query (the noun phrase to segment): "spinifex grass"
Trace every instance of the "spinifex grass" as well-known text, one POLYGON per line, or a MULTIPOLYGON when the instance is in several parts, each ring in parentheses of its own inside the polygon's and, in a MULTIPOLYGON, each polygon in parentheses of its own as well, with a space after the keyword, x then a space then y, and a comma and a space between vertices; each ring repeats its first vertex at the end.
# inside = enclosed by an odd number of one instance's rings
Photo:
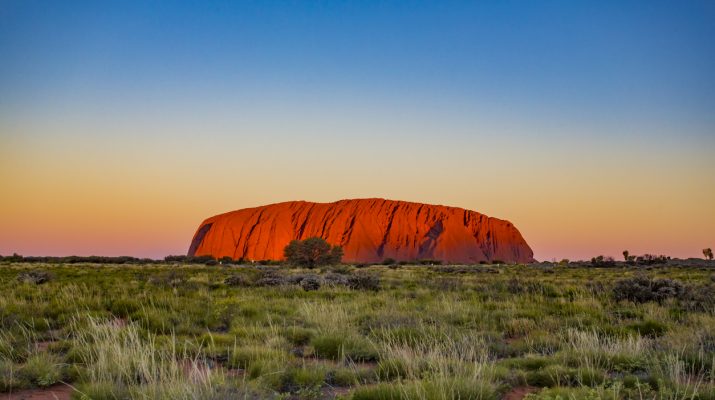
POLYGON ((715 302, 708 302, 715 269, 674 266, 645 269, 635 267, 599 269, 571 266, 415 266, 355 268, 349 265, 323 271, 253 266, 227 267, 148 265, 144 266, 7 264, 0 265, 0 391, 43 387, 64 382, 76 388, 75 398, 101 399, 344 398, 367 399, 499 399, 511 391, 533 391, 531 398, 686 399, 715 399, 715 302), (644 274, 651 279, 673 279, 690 291, 641 303, 614 300, 614 283, 644 274), (30 269, 47 270, 53 278, 41 284, 17 281, 18 275, 30 269), (356 273, 371 284, 353 288, 345 284, 356 273), (307 275, 321 286, 306 291, 298 282, 307 275))

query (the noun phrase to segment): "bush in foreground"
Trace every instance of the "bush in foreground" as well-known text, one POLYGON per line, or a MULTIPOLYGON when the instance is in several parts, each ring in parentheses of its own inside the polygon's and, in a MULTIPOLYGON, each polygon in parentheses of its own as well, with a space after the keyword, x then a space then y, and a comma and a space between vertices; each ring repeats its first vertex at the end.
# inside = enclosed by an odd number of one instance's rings
POLYGON ((292 265, 313 268, 318 266, 338 264, 341 260, 343 255, 342 247, 338 246, 332 246, 323 239, 319 237, 314 237, 303 240, 293 240, 284 248, 284 254, 287 261, 292 265))
POLYGON ((660 302, 664 301, 665 299, 678 297, 684 293, 684 286, 679 281, 671 279, 658 279, 654 280, 644 276, 638 276, 632 278, 621 280, 616 283, 613 289, 613 296, 616 301, 626 300, 638 303, 644 303, 653 301, 660 302))

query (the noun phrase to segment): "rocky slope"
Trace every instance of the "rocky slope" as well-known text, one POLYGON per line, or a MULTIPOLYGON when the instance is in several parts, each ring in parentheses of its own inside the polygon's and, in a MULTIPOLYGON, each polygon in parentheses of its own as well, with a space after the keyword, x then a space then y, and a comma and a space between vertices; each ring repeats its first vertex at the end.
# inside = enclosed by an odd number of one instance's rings
POLYGON ((387 258, 403 261, 434 259, 455 263, 477 263, 481 261, 533 262, 533 252, 516 228, 509 222, 460 208, 380 199, 355 199, 326 203, 294 201, 238 210, 209 218, 202 222, 194 236, 188 252, 189 256, 210 255, 218 258, 226 256, 251 260, 279 260, 283 258, 283 249, 291 240, 319 236, 332 244, 341 245, 344 250, 343 260, 347 262, 379 262, 387 258))

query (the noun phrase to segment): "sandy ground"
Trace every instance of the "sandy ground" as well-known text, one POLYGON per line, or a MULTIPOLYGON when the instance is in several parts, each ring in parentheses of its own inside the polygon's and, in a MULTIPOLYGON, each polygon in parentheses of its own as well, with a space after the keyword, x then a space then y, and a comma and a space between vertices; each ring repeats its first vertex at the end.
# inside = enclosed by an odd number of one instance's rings
POLYGON ((532 393, 538 390, 537 388, 528 386, 523 386, 521 387, 515 387, 505 394, 503 400, 520 400, 524 398, 527 394, 532 393))
POLYGON ((73 390, 68 386, 62 384, 43 389, 33 389, 23 390, 11 393, 6 393, 0 394, 0 400, 69 400, 73 390))

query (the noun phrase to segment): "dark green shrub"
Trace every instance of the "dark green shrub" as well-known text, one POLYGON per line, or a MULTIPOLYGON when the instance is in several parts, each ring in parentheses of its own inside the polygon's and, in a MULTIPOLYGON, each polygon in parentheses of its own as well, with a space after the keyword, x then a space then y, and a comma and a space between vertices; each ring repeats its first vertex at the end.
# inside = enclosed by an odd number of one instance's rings
POLYGON ((632 278, 621 280, 617 282, 613 289, 613 296, 616 301, 627 300, 637 303, 643 303, 653 301, 661 302, 669 298, 674 298, 680 296, 684 293, 684 287, 681 282, 670 279, 660 279, 654 280, 644 276, 637 276, 632 278))
POLYGON ((600 256, 594 257, 591 260, 591 266, 595 267, 600 268, 614 267, 616 265, 615 260, 611 257, 605 257, 602 255, 598 255, 600 256))
POLYGON ((348 286, 348 276, 343 274, 330 272, 323 276, 323 280, 326 285, 335 286, 348 286))
POLYGON ((0 359, 0 392, 5 392, 26 387, 31 384, 18 372, 19 366, 13 364, 12 360, 0 359))
POLYGON ((17 279, 19 282, 39 285, 48 282, 52 279, 52 274, 46 271, 42 270, 34 270, 22 272, 18 274, 17 279))
POLYGON ((594 369, 586 368, 582 368, 575 371, 575 376, 577 383, 586 386, 597 386, 603 383, 606 379, 605 374, 601 371, 594 369))
POLYGON ((296 346, 300 346, 308 344, 315 334, 315 330, 295 326, 285 329, 283 336, 292 344, 296 346))
POLYGON ((358 374, 352 369, 343 367, 329 371, 326 375, 325 379, 326 383, 332 386, 341 387, 348 387, 352 386, 357 385, 360 381, 358 374))
POLYGON ((348 276, 347 284, 349 288, 356 290, 368 290, 375 291, 379 290, 380 284, 380 279, 378 275, 366 273, 358 273, 348 276))
POLYGON ((388 359, 386 360, 382 360, 378 363, 376 371, 378 378, 383 381, 389 381, 399 379, 408 378, 408 373, 407 368, 402 360, 396 359, 388 359))
POLYGON ((642 336, 653 337, 651 338, 662 336, 666 332, 668 328, 666 324, 657 321, 651 320, 647 320, 629 325, 629 329, 630 329, 638 333, 642 336))
POLYGON ((539 387, 543 387, 566 386, 574 384, 576 380, 575 371, 561 365, 551 365, 544 368, 528 372, 526 377, 528 385, 539 387))
POLYGON ((286 260, 289 264, 311 268, 318 266, 327 265, 339 264, 343 255, 342 247, 338 246, 332 246, 323 239, 319 237, 312 237, 301 241, 299 240, 293 240, 285 247, 284 252, 286 260))
POLYGON ((109 311, 114 315, 118 317, 127 317, 133 313, 141 309, 141 304, 138 300, 126 298, 119 298, 111 301, 109 308, 109 311))
POLYGON ((688 310, 706 312, 715 309, 715 285, 709 284, 711 285, 691 286, 687 287, 681 295, 680 300, 683 306, 688 310))
POLYGON ((39 353, 29 357, 20 369, 20 375, 35 385, 42 387, 48 387, 61 381, 63 376, 62 366, 59 359, 54 355, 46 353, 39 353))
POLYGON ((248 281, 241 275, 230 275, 224 279, 224 283, 228 286, 237 287, 245 287, 250 285, 248 281))
POLYGON ((373 345, 366 340, 359 337, 348 337, 338 334, 328 334, 314 337, 311 342, 317 356, 330 359, 339 360, 344 357, 354 361, 377 361, 378 357, 377 351, 373 345))
POLYGON ((320 280, 316 277, 312 276, 304 278, 300 281, 300 285, 303 290, 306 291, 312 291, 319 290, 321 285, 320 280))
POLYGON ((267 287, 275 286, 279 286, 289 284, 289 282, 284 276, 276 274, 271 271, 266 271, 255 283, 256 286, 269 286, 267 287))

